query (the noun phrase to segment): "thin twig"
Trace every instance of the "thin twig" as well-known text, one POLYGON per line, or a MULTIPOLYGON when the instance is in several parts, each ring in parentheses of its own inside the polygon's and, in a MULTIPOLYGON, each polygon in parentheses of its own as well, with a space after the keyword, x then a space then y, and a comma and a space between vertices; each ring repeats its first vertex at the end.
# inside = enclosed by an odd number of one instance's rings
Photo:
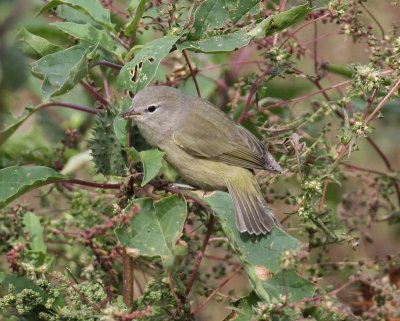
POLYGON ((368 115, 371 107, 375 98, 377 91, 377 90, 375 87, 372 92, 370 97, 369 97, 367 106, 365 108, 362 116, 362 120, 364 121, 368 115))
POLYGON ((302 101, 314 96, 339 87, 349 84, 353 81, 351 80, 347 80, 333 85, 329 87, 325 88, 319 90, 302 96, 279 102, 268 106, 262 107, 261 106, 261 110, 265 110, 270 109, 284 105, 291 103, 294 103, 302 101))
MULTIPOLYGON (((279 12, 283 12, 285 8, 287 0, 280 0, 279 7, 279 12)), ((273 46, 275 46, 278 40, 279 34, 280 33, 276 33, 274 36, 273 41, 273 46)))
POLYGON ((353 169, 360 171, 367 172, 369 173, 378 175, 383 176, 387 176, 387 173, 386 173, 379 171, 371 169, 364 168, 356 165, 345 163, 340 164, 348 168, 353 169))
POLYGON ((124 47, 128 52, 130 49, 130 48, 128 44, 127 44, 120 38, 114 34, 113 33, 109 33, 113 39, 114 39, 119 43, 120 43, 122 47, 124 47))
POLYGON ((134 296, 134 277, 133 262, 133 258, 129 256, 125 248, 122 255, 123 280, 123 301, 126 306, 126 307, 130 308, 132 304, 134 296))
POLYGON ((35 108, 35 112, 40 110, 44 108, 51 107, 63 107, 81 111, 88 113, 95 114, 97 114, 98 110, 94 108, 86 106, 71 103, 61 102, 47 102, 49 103, 44 103, 39 105, 35 108))
MULTIPOLYGON (((394 170, 388 158, 387 157, 380 148, 372 139, 371 137, 368 137, 366 138, 369 143, 374 149, 378 154, 384 162, 386 166, 389 171, 393 172, 394 170)), ((394 185, 396 192, 399 204, 400 204, 400 187, 398 183, 394 183, 394 185)))
POLYGON ((333 296, 337 294, 349 286, 356 282, 361 281, 364 279, 362 277, 358 277, 358 278, 351 279, 346 282, 342 285, 335 289, 326 293, 327 294, 323 294, 316 296, 312 297, 303 299, 301 301, 295 302, 293 303, 298 303, 302 302, 302 303, 318 301, 322 299, 327 296, 333 296))
POLYGON ((108 105, 108 101, 103 97, 99 94, 95 88, 91 86, 87 83, 85 81, 81 80, 80 83, 93 97, 103 105, 106 106, 108 105))
POLYGON ((116 70, 120 71, 121 70, 123 66, 118 64, 103 60, 100 60, 90 65, 90 67, 93 67, 98 65, 100 66, 104 66, 109 67, 116 70))
POLYGON ((324 202, 326 197, 327 189, 330 178, 330 175, 336 166, 343 156, 347 153, 349 146, 349 144, 345 144, 347 145, 342 145, 340 150, 335 160, 332 165, 331 169, 330 169, 328 174, 324 180, 323 187, 323 189, 318 208, 318 212, 321 213, 323 209, 324 202))
POLYGON ((383 38, 385 37, 385 33, 384 29, 377 18, 373 15, 371 11, 364 5, 362 1, 359 2, 360 5, 368 14, 375 22, 380 30, 383 38))
POLYGON ((312 38, 316 41, 313 42, 314 58, 315 56, 314 63, 314 71, 315 75, 318 75, 318 65, 319 67, 318 58, 318 42, 315 40, 317 39, 318 35, 318 28, 317 23, 318 22, 314 21, 314 38, 312 38))
POLYGON ((212 292, 202 303, 195 308, 191 314, 193 316, 197 314, 216 294, 231 280, 242 270, 242 266, 238 266, 219 286, 215 289, 212 292))
POLYGON ((101 183, 86 181, 78 179, 68 179, 59 181, 58 182, 64 183, 68 183, 80 185, 97 188, 108 189, 119 189, 121 188, 121 184, 119 183, 101 183))
POLYGON ((305 42, 299 45, 303 47, 311 44, 315 42, 319 42, 325 39, 333 36, 337 36, 341 35, 340 32, 336 31, 332 32, 329 32, 321 35, 316 38, 314 38, 311 40, 307 42, 305 42))
POLYGON ((261 85, 265 78, 269 73, 270 69, 270 68, 269 64, 264 71, 259 77, 257 81, 252 85, 250 89, 249 94, 245 103, 245 105, 240 116, 237 121, 237 123, 241 124, 243 122, 247 115, 247 113, 253 100, 253 96, 255 95, 257 91, 259 86, 261 85))
POLYGON ((299 27, 289 34, 289 36, 280 44, 279 48, 282 48, 287 41, 291 38, 298 32, 307 26, 320 20, 325 18, 329 16, 330 13, 327 13, 315 19, 309 21, 305 23, 299 27))
POLYGON ((201 97, 200 89, 198 84, 194 70, 193 70, 189 60, 187 54, 185 50, 182 50, 183 55, 190 70, 191 74, 192 77, 195 85, 198 96, 199 97, 201 97))
POLYGON ((264 62, 266 61, 256 60, 243 60, 241 61, 233 61, 224 63, 216 64, 209 65, 202 68, 198 70, 198 72, 202 72, 210 70, 219 69, 222 67, 227 66, 232 66, 232 68, 233 68, 239 65, 256 64, 258 65, 266 63, 264 62))
POLYGON ((372 113, 365 119, 364 124, 364 125, 369 123, 377 114, 380 110, 386 103, 390 98, 397 90, 400 86, 400 78, 396 83, 386 95, 379 103, 372 113))
POLYGON ((209 220, 207 226, 207 231, 202 243, 201 248, 197 255, 192 273, 187 286, 185 290, 185 294, 188 295, 190 292, 193 286, 197 276, 197 274, 199 270, 202 259, 203 259, 205 250, 212 232, 215 221, 214 215, 210 214, 209 220))

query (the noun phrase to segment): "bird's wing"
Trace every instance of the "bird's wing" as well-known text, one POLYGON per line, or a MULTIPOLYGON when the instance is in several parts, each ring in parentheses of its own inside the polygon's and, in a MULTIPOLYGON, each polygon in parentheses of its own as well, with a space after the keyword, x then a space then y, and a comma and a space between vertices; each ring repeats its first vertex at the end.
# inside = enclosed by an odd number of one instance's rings
POLYGON ((262 142, 255 136, 242 126, 237 125, 238 134, 242 140, 245 144, 253 153, 257 155, 262 164, 263 168, 271 171, 282 172, 282 168, 275 159, 262 142))
POLYGON ((261 142, 254 136, 244 128, 235 124, 224 115, 218 114, 213 117, 206 117, 200 113, 193 117, 188 117, 185 121, 185 125, 180 128, 173 136, 175 143, 187 152, 197 157, 213 159, 229 164, 250 169, 265 169, 279 171, 282 170, 261 142))

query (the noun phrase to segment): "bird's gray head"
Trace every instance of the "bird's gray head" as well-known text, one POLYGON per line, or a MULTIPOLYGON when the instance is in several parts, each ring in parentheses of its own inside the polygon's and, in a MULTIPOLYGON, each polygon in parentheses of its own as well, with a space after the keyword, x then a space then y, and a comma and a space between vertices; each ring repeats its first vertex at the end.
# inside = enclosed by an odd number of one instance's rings
POLYGON ((157 140, 163 136, 173 133, 174 129, 178 127, 182 118, 183 114, 187 111, 185 99, 187 97, 178 90, 174 88, 165 86, 151 86, 142 90, 135 95, 132 101, 131 107, 125 112, 120 115, 125 119, 132 119, 136 123, 146 139, 152 141, 157 140))

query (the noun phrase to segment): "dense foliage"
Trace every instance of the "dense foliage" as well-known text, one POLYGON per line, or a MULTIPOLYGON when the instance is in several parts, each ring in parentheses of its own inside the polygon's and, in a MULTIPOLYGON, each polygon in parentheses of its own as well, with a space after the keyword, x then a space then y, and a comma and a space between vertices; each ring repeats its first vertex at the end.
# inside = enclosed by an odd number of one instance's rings
POLYGON ((400 9, 395 1, 295 1, 215 0, 193 1, 157 0, 52 0, 48 1, 2 0, 0 4, 0 263, 0 320, 355 320, 400 320, 400 265, 399 250, 400 212, 399 143, 400 27, 389 22, 400 9), (283 225, 266 236, 250 236, 237 232, 230 196, 222 191, 207 193, 183 187, 176 172, 163 160, 164 153, 146 144, 135 126, 118 115, 129 107, 131 97, 151 83, 177 87, 185 93, 205 97, 261 139, 281 163, 284 174, 256 173, 264 195, 283 225))

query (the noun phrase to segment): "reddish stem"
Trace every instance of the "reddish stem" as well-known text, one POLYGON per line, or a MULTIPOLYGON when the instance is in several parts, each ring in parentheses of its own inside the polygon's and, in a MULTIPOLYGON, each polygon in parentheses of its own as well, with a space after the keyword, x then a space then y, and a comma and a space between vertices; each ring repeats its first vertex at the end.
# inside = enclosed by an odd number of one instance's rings
POLYGON ((298 97, 283 101, 264 107, 261 108, 261 110, 271 109, 277 107, 291 103, 294 103, 302 101, 316 95, 321 94, 329 90, 331 90, 351 83, 353 81, 351 80, 347 80, 333 85, 329 87, 321 89, 317 91, 298 97))
POLYGON ((364 168, 356 165, 344 163, 340 165, 342 165, 348 168, 353 169, 360 171, 367 172, 373 174, 384 176, 387 176, 387 174, 383 172, 375 170, 364 168))
POLYGON ((63 107, 81 111, 88 113, 95 114, 97 114, 98 110, 94 108, 86 106, 69 103, 63 102, 49 102, 37 106, 35 110, 36 111, 37 111, 44 108, 51 107, 63 107))
POLYGON ((92 64, 91 67, 98 66, 96 65, 109 67, 111 68, 119 71, 121 70, 123 66, 110 62, 104 60, 100 60, 92 64))
POLYGON ((202 260, 204 255, 205 250, 212 232, 215 221, 214 215, 210 214, 210 217, 207 226, 207 231, 205 236, 200 250, 197 255, 193 270, 187 286, 185 290, 185 294, 188 295, 190 292, 193 286, 197 276, 200 266, 202 260))
MULTIPOLYGON (((366 138, 366 139, 378 154, 384 162, 388 170, 393 172, 394 170, 388 158, 387 157, 376 143, 369 137, 366 138)), ((398 200, 398 201, 400 205, 400 187, 398 183, 394 183, 394 185, 398 200)))
POLYGON ((191 65, 186 52, 185 50, 182 50, 183 55, 190 70, 191 74, 192 77, 195 85, 198 96, 199 97, 201 97, 201 95, 198 83, 196 77, 195 73, 191 65))
POLYGON ((106 106, 108 105, 108 101, 103 97, 99 94, 95 88, 91 86, 87 83, 85 81, 81 80, 80 83, 93 97, 103 105, 106 106))
POLYGON ((216 294, 231 280, 242 270, 242 266, 238 266, 219 286, 215 289, 212 292, 201 304, 197 306, 191 314, 193 316, 197 314, 216 294))
POLYGON ((119 189, 121 188, 121 184, 119 183, 101 183, 86 181, 78 179, 68 179, 66 180, 61 180, 61 182, 66 183, 68 183, 80 185, 97 188, 108 189, 119 189))
POLYGON ((339 287, 325 294, 320 295, 309 298, 306 298, 298 302, 304 302, 302 303, 318 301, 327 296, 331 296, 335 295, 354 283, 360 281, 364 280, 363 279, 362 277, 357 277, 359 278, 351 279, 349 280, 339 287))
POLYGON ((386 95, 379 103, 378 105, 370 115, 365 119, 364 124, 368 124, 377 114, 380 110, 386 103, 390 98, 398 89, 400 86, 400 78, 396 83, 386 95))
POLYGON ((124 249, 122 256, 123 281, 123 301, 126 306, 126 307, 130 308, 132 304, 134 296, 134 278, 133 259, 126 253, 126 249, 124 249))
POLYGON ((264 80, 265 78, 268 74, 270 70, 270 66, 267 66, 263 73, 262 73, 258 79, 251 87, 245 105, 241 114, 237 122, 237 123, 241 124, 243 122, 247 115, 247 113, 253 100, 253 96, 254 96, 258 89, 258 88, 264 80))
POLYGON ((327 13, 315 19, 311 20, 304 24, 299 27, 292 32, 290 34, 281 44, 279 47, 280 48, 282 48, 286 42, 298 32, 307 26, 320 20, 325 18, 329 16, 329 13, 327 13))
POLYGON ((371 11, 364 5, 362 1, 360 1, 359 4, 368 14, 374 21, 377 25, 381 32, 383 38, 385 37, 385 33, 384 29, 377 18, 373 15, 371 11))
POLYGON ((365 108, 362 117, 363 122, 367 117, 374 100, 377 92, 377 90, 375 87, 372 92, 370 97, 369 97, 367 106, 365 108))
POLYGON ((336 166, 343 156, 347 153, 349 147, 348 143, 347 145, 342 145, 340 150, 334 162, 333 163, 331 168, 327 176, 324 180, 323 187, 322 196, 321 196, 318 209, 319 213, 321 213, 323 209, 324 202, 326 197, 327 189, 329 181, 329 177, 332 172, 336 166))

